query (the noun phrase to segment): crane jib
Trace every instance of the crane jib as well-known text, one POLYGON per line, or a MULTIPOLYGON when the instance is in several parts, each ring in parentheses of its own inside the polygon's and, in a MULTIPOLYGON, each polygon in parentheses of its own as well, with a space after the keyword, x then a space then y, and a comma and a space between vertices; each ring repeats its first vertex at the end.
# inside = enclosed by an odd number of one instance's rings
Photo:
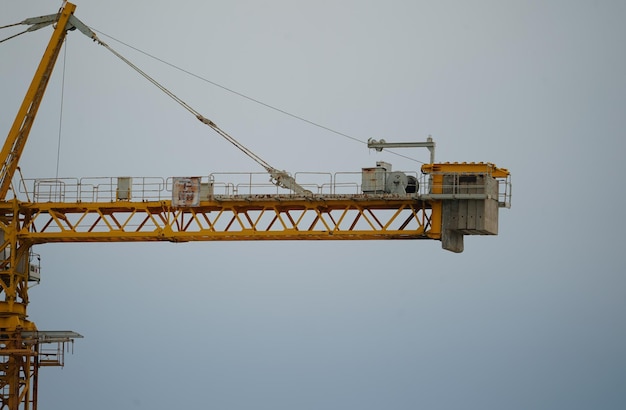
MULTIPOLYGON (((58 13, 26 20, 21 23, 31 25, 27 32, 56 23, 53 33, 0 153, 0 298, 0 391, 0 409, 37 408, 37 373, 40 366, 62 366, 65 344, 83 336, 72 331, 39 331, 27 314, 29 284, 40 281, 39 257, 31 251, 35 244, 70 242, 101 242, 311 240, 368 240, 423 239, 438 240, 447 251, 462 252, 464 235, 498 235, 498 209, 510 206, 511 187, 508 170, 489 163, 434 163, 434 142, 411 144, 431 149, 431 162, 409 173, 391 170, 391 165, 381 161, 359 173, 319 173, 330 179, 320 183, 299 179, 301 174, 292 174, 275 168, 101 40, 91 29, 74 16, 75 4, 65 2, 58 13), (67 31, 74 28, 106 48, 201 121, 262 167, 260 184, 251 174, 243 176, 245 183, 220 180, 221 172, 202 177, 176 177, 174 183, 158 180, 152 190, 148 179, 138 190, 146 196, 137 195, 131 177, 108 178, 108 183, 89 184, 88 178, 75 179, 75 189, 59 193, 58 188, 71 186, 60 178, 36 180, 30 193, 24 178, 12 198, 7 198, 20 159, 67 31), (43 355, 39 349, 45 343, 57 344, 56 353, 43 355), (361 182, 343 181, 340 174, 357 174, 361 182), (273 191, 257 193, 256 189, 266 189, 268 184, 273 191), (289 190, 289 194, 280 193, 277 186, 289 190), (17 194, 28 198, 22 202, 17 194)), ((370 145, 376 149, 389 147, 390 143, 371 140, 370 145)))

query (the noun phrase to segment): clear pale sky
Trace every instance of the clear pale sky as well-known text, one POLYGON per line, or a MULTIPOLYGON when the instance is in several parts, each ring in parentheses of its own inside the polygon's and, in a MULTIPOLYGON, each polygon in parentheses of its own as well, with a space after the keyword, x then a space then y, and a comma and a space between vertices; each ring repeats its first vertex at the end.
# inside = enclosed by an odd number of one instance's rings
MULTIPOLYGON (((170 409, 175 408, 284 410, 625 409, 626 405, 626 266, 623 255, 626 100, 626 3, 620 0, 479 1, 178 1, 77 1, 76 17, 93 28, 209 80, 359 140, 420 141, 432 134, 438 161, 488 161, 509 169, 513 176, 513 207, 501 211, 498 237, 466 237, 464 254, 445 252, 436 241, 190 243, 182 244, 60 244, 35 247, 42 260, 42 283, 30 290, 29 316, 41 330, 72 330, 83 334, 63 369, 43 368, 40 379, 40 409, 170 409)), ((205 175, 223 171, 260 171, 257 165, 205 127, 116 58, 78 32, 70 32, 20 164, 26 178, 60 177, 205 175)), ((358 171, 383 159, 398 169, 419 169, 420 163, 389 154, 368 151, 366 145, 273 111, 160 63, 101 35, 107 42, 275 167, 291 171, 358 171)), ((50 27, 0 44, 0 123, 6 135, 51 33, 50 27)), ((0 4, 0 26, 57 11, 61 2, 36 0, 0 4)), ((401 152, 419 161, 428 161, 427 151, 411 150, 401 152)), ((0 39, 19 31, 0 29, 0 39)))

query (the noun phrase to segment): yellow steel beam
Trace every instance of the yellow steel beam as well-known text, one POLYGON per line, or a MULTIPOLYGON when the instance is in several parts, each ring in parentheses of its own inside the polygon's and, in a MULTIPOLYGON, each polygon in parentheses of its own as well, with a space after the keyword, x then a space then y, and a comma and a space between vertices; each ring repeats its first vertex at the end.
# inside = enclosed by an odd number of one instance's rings
POLYGON ((17 200, 7 201, 7 196, 12 180, 59 53, 66 35, 69 20, 77 6, 67 2, 59 11, 54 31, 20 107, 0 153, 0 205, 3 209, 0 218, 0 293, 4 295, 4 300, 0 301, 0 337, 3 341, 0 347, 0 409, 36 409, 37 405, 36 382, 37 366, 37 346, 22 340, 21 331, 36 331, 35 324, 27 319, 26 310, 28 303, 28 277, 30 244, 19 239, 17 234, 25 220, 19 209, 17 200))
POLYGON ((68 22, 76 7, 73 3, 67 3, 60 11, 56 27, 29 87, 0 153, 0 201, 5 199, 31 128, 53 70, 57 58, 66 35, 68 22))
MULTIPOLYGON (((19 241, 30 244, 60 242, 118 242, 163 241, 183 242, 188 241, 282 240, 403 239, 438 239, 431 231, 433 217, 430 202, 407 198, 398 198, 359 200, 346 198, 342 199, 264 199, 260 200, 238 199, 215 201, 202 201, 198 207, 173 208, 171 201, 95 203, 23 203, 19 204, 20 224, 17 234, 19 241)), ((10 211, 0 206, 0 214, 10 211)))
POLYGON ((508 177, 510 173, 507 169, 498 167, 492 163, 474 162, 452 163, 444 163, 424 164, 421 168, 424 173, 436 175, 437 174, 449 173, 468 174, 482 174, 489 175, 494 178, 504 178, 508 177))

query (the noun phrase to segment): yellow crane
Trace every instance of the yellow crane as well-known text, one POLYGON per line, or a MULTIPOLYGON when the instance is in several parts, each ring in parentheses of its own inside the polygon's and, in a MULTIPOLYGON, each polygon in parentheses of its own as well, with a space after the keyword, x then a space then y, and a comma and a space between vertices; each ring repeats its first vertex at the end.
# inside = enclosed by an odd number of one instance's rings
MULTIPOLYGON (((37 409, 37 373, 41 366, 63 366, 65 344, 83 336, 71 331, 39 331, 27 315, 29 283, 39 280, 39 273, 32 249, 37 244, 68 242, 101 242, 299 240, 431 239, 441 241, 444 249, 463 252, 463 235, 497 235, 499 208, 510 206, 511 185, 509 172, 490 163, 434 163, 434 142, 411 144, 431 149, 431 163, 423 165, 419 173, 393 172, 390 164, 382 162, 354 173, 318 174, 324 178, 321 183, 308 182, 309 173, 292 175, 269 166, 221 130, 211 121, 192 110, 194 115, 260 163, 268 173, 236 175, 218 174, 163 179, 122 177, 69 180, 59 179, 34 180, 30 189, 23 180, 18 188, 13 182, 21 155, 67 31, 77 29, 97 40, 94 33, 74 16, 76 5, 66 2, 57 14, 23 21, 33 27, 54 24, 54 31, 0 153, 0 284, 0 409, 37 409), (269 172, 271 184, 259 182, 260 174, 266 179, 269 172)), ((403 145, 370 140, 369 146, 378 150, 403 145)))

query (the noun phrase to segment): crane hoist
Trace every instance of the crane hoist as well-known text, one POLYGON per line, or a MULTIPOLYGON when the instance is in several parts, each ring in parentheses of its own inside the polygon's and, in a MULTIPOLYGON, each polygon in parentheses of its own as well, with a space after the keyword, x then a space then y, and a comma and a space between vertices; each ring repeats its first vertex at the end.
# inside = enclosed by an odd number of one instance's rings
MULTIPOLYGON (((41 366, 63 366, 64 345, 82 336, 72 331, 40 331, 27 316, 29 283, 39 282, 39 269, 33 249, 34 245, 65 242, 236 241, 276 240, 355 240, 428 239, 441 241, 443 249, 462 253, 464 235, 498 235, 498 209, 511 206, 510 172, 491 163, 435 163, 433 139, 411 145, 427 147, 431 152, 431 161, 415 173, 394 171, 388 163, 382 162, 354 173, 323 174, 323 183, 307 181, 311 173, 291 174, 272 167, 168 91, 164 91, 206 124, 262 165, 266 172, 246 174, 242 182, 229 180, 238 176, 218 173, 205 176, 160 178, 124 177, 73 180, 41 179, 13 184, 19 160, 67 31, 77 29, 106 47, 90 29, 74 16, 76 5, 66 2, 57 14, 24 20, 33 29, 54 24, 54 31, 0 153, 0 354, 0 409, 36 409, 38 371, 41 366), (271 183, 257 181, 269 174, 271 183)), ((368 146, 378 150, 407 145, 370 140, 368 146)))

